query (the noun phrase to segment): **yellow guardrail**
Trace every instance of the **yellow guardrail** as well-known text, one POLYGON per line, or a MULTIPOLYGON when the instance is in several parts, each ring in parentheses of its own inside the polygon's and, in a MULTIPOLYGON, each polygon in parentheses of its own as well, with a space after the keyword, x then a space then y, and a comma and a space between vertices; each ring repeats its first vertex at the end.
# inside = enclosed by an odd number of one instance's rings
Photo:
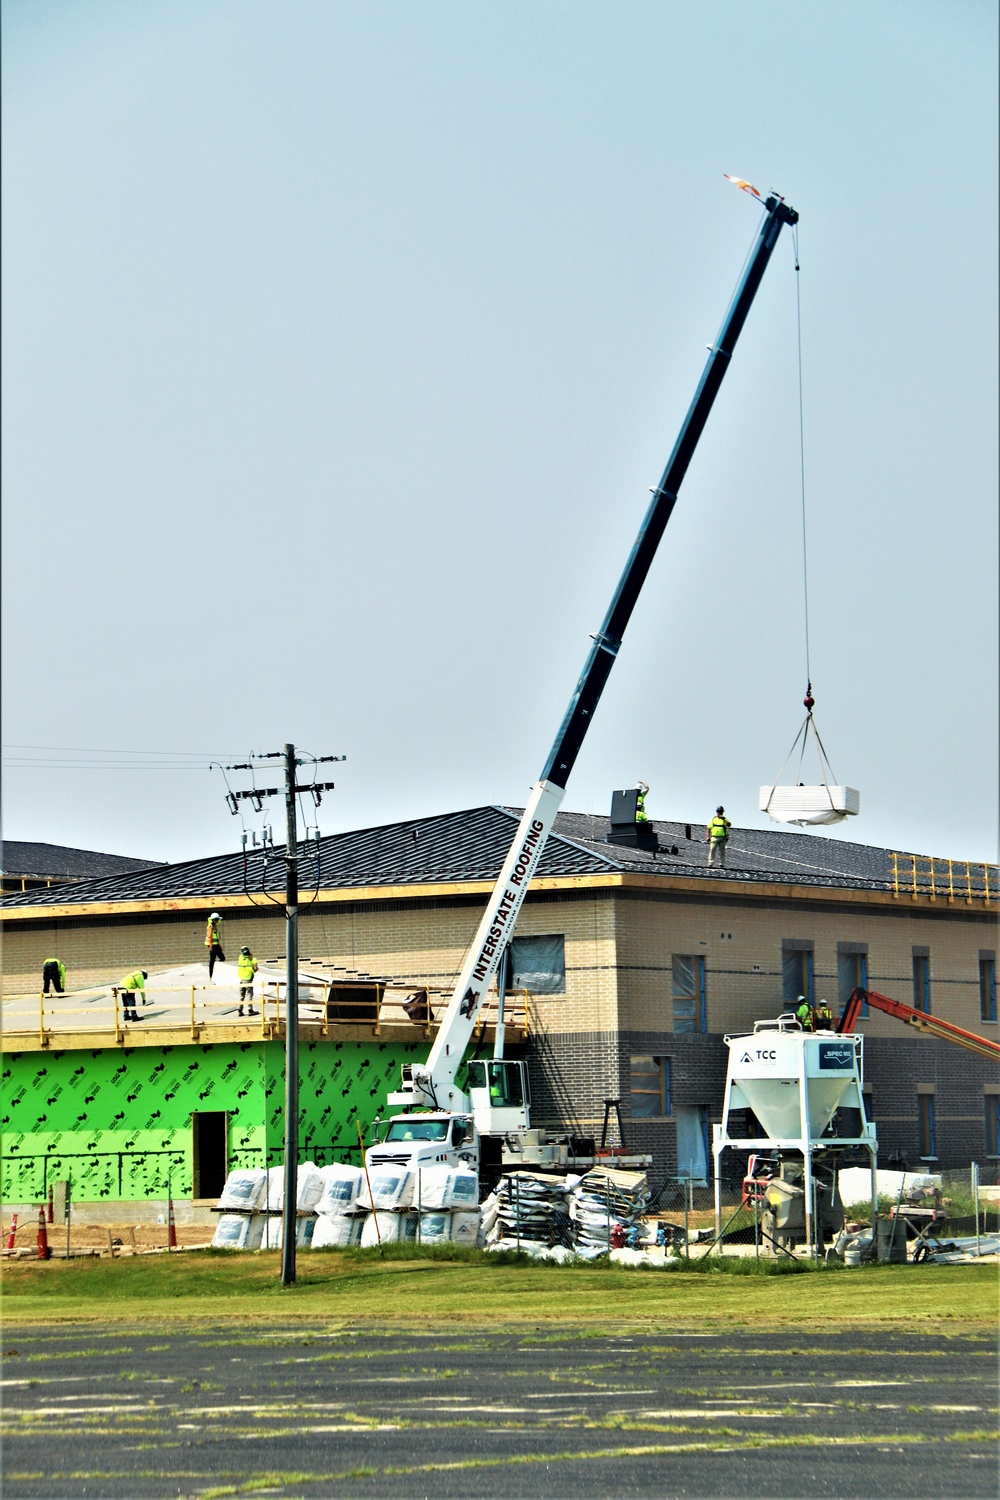
MULTIPOLYGON (((199 1040, 206 1026, 242 1024, 244 1017, 232 1014, 239 1004, 237 996, 212 985, 149 987, 146 992, 128 991, 120 984, 67 994, 38 994, 37 1027, 29 1022, 34 993, 3 996, 3 1031, 6 1038, 36 1034, 42 1048, 61 1032, 112 1031, 118 1044, 150 1027, 188 1030, 192 1040, 199 1040), (134 1022, 125 1019, 126 1008, 143 1018, 134 1022), (84 1000, 88 994, 93 997, 88 1005, 64 1003, 84 1000), (22 1010, 26 1024, 20 1027, 18 1010, 22 1010)), ((371 1025, 373 1036, 379 1036, 384 1024, 418 1026, 426 1039, 446 1008, 450 992, 427 987, 366 981, 331 986, 327 981, 299 979, 299 1021, 319 1026, 322 1036, 343 1025, 371 1025)), ((276 1035, 287 1014, 287 981, 269 979, 253 995, 260 1014, 245 1020, 264 1040, 276 1035)), ((513 1030, 528 1030, 528 991, 516 991, 505 997, 505 1023, 513 1030)), ((496 1021, 496 997, 490 995, 484 1005, 477 1025, 484 1029, 496 1021)))
POLYGON ((894 898, 944 900, 949 903, 962 902, 968 905, 980 902, 988 906, 995 901, 1000 882, 1000 867, 991 864, 954 860, 894 851, 889 851, 894 898))

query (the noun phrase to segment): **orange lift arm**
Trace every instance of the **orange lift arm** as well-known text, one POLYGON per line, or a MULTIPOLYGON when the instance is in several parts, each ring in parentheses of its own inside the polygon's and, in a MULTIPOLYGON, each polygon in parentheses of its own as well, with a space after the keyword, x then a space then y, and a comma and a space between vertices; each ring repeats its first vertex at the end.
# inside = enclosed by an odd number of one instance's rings
POLYGON ((980 1055, 1000 1062, 1000 1043, 992 1041, 879 993, 859 987, 853 990, 837 1028, 839 1034, 852 1033, 864 1003, 893 1016, 923 1033, 952 1042, 980 1055))

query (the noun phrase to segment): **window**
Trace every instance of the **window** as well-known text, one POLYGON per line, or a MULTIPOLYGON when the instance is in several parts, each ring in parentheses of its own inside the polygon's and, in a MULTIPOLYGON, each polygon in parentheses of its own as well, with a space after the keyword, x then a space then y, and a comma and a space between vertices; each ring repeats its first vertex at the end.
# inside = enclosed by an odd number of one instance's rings
POLYGON ((934 1098, 933 1094, 920 1094, 918 1098, 919 1126, 919 1154, 922 1159, 936 1159, 936 1144, 934 1098))
MULTIPOLYGON (((856 988, 868 989, 868 960, 867 945, 856 943, 838 943, 837 953, 838 965, 838 996, 840 1015, 844 1012, 851 994, 856 988)), ((869 1015, 868 1001, 864 1001, 859 1014, 863 1019, 869 1015)))
POLYGON ((705 972, 705 959, 697 955, 680 955, 674 954, 672 961, 673 1028, 676 1033, 705 1033, 707 1029, 707 1018, 705 972))
POLYGON ((981 1021, 992 1022, 997 1021, 996 994, 995 955, 990 952, 981 951, 979 961, 979 978, 981 1021))
POLYGON ((511 968, 510 987, 515 990, 526 989, 536 995, 565 993, 565 968, 564 935, 555 935, 514 938, 511 943, 511 968))
POLYGON ((782 944, 783 1006, 785 1010, 795 1011, 799 995, 805 995, 810 1004, 814 1002, 813 981, 813 943, 807 940, 785 939, 782 944))
POLYGON ((630 1060, 631 1112, 633 1118, 655 1118, 670 1115, 670 1061, 663 1057, 645 1056, 633 1056, 630 1060))
POLYGON ((917 1010, 927 1014, 931 1013, 930 988, 930 962, 928 949, 914 948, 912 964, 913 968, 913 1006, 917 1010))
POLYGON ((984 1100, 985 1110, 985 1122, 986 1154, 991 1157, 1000 1157, 1000 1094, 986 1095, 984 1100))

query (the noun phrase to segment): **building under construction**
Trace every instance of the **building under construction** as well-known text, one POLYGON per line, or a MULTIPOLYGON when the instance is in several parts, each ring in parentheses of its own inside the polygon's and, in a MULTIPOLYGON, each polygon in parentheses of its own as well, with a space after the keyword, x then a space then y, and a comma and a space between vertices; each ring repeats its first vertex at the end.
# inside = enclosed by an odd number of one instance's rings
MULTIPOLYGON (((794 1007, 800 995, 828 999, 835 1017, 858 985, 902 999, 925 1017, 925 1036, 874 1010, 855 1026, 865 1035, 865 1099, 878 1130, 881 1162, 941 1170, 979 1161, 988 1173, 1000 1162, 1000 1076, 994 1062, 931 1034, 940 1020, 988 1040, 997 1037, 995 978, 997 867, 931 859, 798 833, 733 829, 725 868, 707 868, 703 828, 657 821, 644 849, 601 817, 560 813, 513 935, 508 976, 508 1054, 528 1059, 533 1125, 599 1137, 607 1099, 619 1099, 629 1147, 653 1155, 653 1177, 708 1169, 710 1125, 721 1117, 726 1068, 724 1037, 794 1007)), ((81 1199, 155 1196, 170 1172, 175 1195, 212 1198, 230 1166, 280 1161, 283 1141, 283 1020, 281 980, 274 980, 255 1016, 239 1016, 231 981, 209 985, 203 942, 207 912, 220 911, 230 959, 246 944, 263 964, 277 965, 285 949, 281 850, 206 859, 4 896, 3 1193, 8 1202, 39 1201, 53 1180, 71 1176, 81 1199), (129 1024, 111 988, 136 967, 148 970, 148 1003, 129 1024), (41 965, 55 954, 67 967, 67 995, 39 996, 41 965)), ((302 970, 315 981, 302 992, 300 1146, 303 1160, 357 1159, 358 1141, 398 1082, 401 1062, 422 1060, 517 824, 518 810, 492 806, 333 835, 300 850, 302 970)), ((495 1010, 487 1008, 469 1053, 490 1051, 495 1010)))

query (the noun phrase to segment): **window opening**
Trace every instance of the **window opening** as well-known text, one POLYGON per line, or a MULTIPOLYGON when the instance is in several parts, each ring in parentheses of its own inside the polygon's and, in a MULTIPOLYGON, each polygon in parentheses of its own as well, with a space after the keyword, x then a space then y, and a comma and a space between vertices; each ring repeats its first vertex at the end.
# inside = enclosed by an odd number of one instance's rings
POLYGON ((926 1014, 931 1014, 930 983, 930 964, 929 955, 916 953, 913 956, 913 1004, 915 1009, 926 1014))
POLYGON ((705 959, 699 955, 676 955, 672 955, 672 980, 673 1028, 675 1033, 707 1032, 707 1017, 705 959))
POLYGON ((655 1118, 670 1115, 670 1072, 668 1059, 647 1055, 641 1055, 630 1058, 631 1112, 633 1118, 655 1118))
MULTIPOLYGON (((845 1010, 851 994, 856 988, 868 989, 868 952, 857 950, 838 950, 838 998, 841 1016, 845 1010)), ((860 1018, 867 1018, 869 1014, 869 1005, 865 999, 860 1010, 860 1018)))
POLYGON ((805 995, 811 1006, 814 1002, 813 963, 814 954, 811 947, 805 948, 784 946, 782 957, 783 991, 783 1009, 795 1011, 799 995, 805 995))
POLYGON ((986 1152, 988 1156, 995 1157, 1000 1156, 1000 1094, 984 1096, 985 1111, 986 1152))
POLYGON ((981 1020, 994 1023, 997 1019, 995 961, 995 957, 981 957, 979 963, 979 975, 981 1020))
POLYGON ((922 1159, 936 1159, 936 1140, 934 1096, 929 1094, 920 1094, 918 1098, 919 1120, 919 1154, 922 1159))
POLYGON ((536 995, 565 993, 565 940, 563 934, 513 938, 511 942, 511 972, 510 987, 515 990, 527 990, 536 995))

